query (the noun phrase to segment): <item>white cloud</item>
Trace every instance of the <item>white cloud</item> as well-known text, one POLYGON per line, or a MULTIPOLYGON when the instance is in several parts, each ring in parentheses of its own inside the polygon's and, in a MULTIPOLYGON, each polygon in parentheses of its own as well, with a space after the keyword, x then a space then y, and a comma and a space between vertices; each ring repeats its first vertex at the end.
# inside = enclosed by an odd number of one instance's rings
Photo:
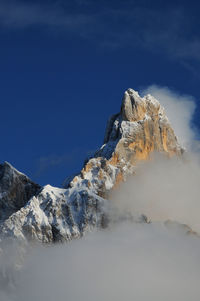
POLYGON ((65 245, 56 246, 49 248, 36 248, 28 257, 22 270, 16 274, 17 288, 5 293, 9 301, 41 301, 67 300, 74 301, 84 300, 91 301, 99 301, 106 300, 113 301, 130 300, 145 301, 143 300, 156 301, 160 300, 167 301, 175 300, 188 301, 199 301, 200 291, 199 283, 200 273, 199 265, 200 257, 199 249, 200 247, 200 240, 183 234, 175 227, 172 232, 160 224, 136 224, 127 223, 119 225, 111 230, 94 233, 78 241, 73 241, 69 244, 65 245))
POLYGON ((119 189, 113 192, 111 197, 113 201, 113 205, 117 207, 120 212, 128 212, 136 216, 143 214, 153 221, 161 221, 172 220, 189 226, 200 234, 200 221, 199 217, 200 213, 200 199, 199 201, 200 189, 199 181, 200 177, 200 165, 199 156, 192 154, 188 154, 183 158, 173 158, 169 159, 163 156, 157 154, 148 162, 141 164, 137 167, 136 174, 128 179, 119 189))

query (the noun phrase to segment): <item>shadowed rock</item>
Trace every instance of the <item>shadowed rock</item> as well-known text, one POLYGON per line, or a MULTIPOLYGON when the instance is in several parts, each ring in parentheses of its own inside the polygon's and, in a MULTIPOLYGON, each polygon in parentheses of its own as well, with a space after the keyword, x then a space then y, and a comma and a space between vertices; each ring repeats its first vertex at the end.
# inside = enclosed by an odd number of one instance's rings
POLYGON ((13 213, 17 211, 25 205, 31 197, 37 194, 41 187, 33 182, 25 175, 19 172, 9 163, 5 162, 4 164, 0 164, 0 220, 1 222, 7 218, 13 213))

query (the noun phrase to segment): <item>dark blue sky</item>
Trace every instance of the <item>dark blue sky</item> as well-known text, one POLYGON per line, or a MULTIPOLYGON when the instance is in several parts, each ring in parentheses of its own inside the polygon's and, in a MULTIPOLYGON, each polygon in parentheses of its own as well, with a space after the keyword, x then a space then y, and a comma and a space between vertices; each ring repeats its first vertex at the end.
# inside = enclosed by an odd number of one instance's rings
POLYGON ((200 82, 200 20, 199 16, 200 6, 197 1, 120 1, 64 0, 56 1, 0 0, 0 86, 1 116, 0 120, 1 140, 0 159, 9 162, 40 184, 60 185, 66 177, 80 170, 85 157, 102 144, 106 122, 109 116, 119 110, 124 90, 130 87, 136 90, 140 90, 152 84, 168 87, 180 93, 194 96, 197 103, 197 110, 194 121, 196 126, 200 126, 199 116, 200 82))

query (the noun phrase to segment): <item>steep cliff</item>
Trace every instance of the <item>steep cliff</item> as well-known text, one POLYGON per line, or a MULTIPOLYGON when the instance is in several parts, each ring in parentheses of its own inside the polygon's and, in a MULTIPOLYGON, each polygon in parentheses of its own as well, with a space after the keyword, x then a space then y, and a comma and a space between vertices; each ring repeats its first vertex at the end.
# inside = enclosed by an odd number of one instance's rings
POLYGON ((120 113, 114 115, 109 119, 106 130, 103 146, 95 153, 94 157, 89 160, 84 167, 79 177, 75 177, 71 183, 72 187, 80 177, 88 181, 88 187, 92 187, 96 193, 102 195, 118 184, 120 182, 126 179, 127 175, 132 174, 138 161, 143 160, 147 160, 152 152, 156 151, 164 154, 170 157, 174 155, 180 156, 183 152, 183 150, 179 144, 163 108, 158 101, 153 96, 149 95, 141 98, 137 92, 129 88, 125 93, 123 99, 120 113))
MULTIPOLYGON (((69 182, 64 189, 57 188, 47 185, 36 196, 34 191, 30 192, 34 195, 26 204, 27 198, 18 195, 17 200, 11 197, 11 201, 14 205, 13 214, 1 224, 1 236, 18 238, 23 241, 30 240, 35 240, 48 243, 58 241, 67 241, 75 237, 80 237, 86 232, 97 226, 102 227, 106 227, 108 220, 105 208, 108 206, 109 191, 114 188, 121 182, 125 180, 128 175, 133 174, 138 161, 148 159, 151 153, 155 151, 163 153, 170 157, 174 155, 180 156, 183 151, 165 114, 164 110, 156 99, 150 95, 141 98, 138 93, 132 89, 128 89, 124 95, 120 112, 112 116, 108 122, 103 145, 85 164, 79 175, 75 176, 72 181, 69 182)), ((12 191, 16 191, 15 187, 12 191)))
POLYGON ((37 194, 41 187, 33 182, 25 175, 16 170, 12 165, 7 162, 3 163, 5 164, 0 164, 0 222, 4 221, 9 216, 13 213, 17 211, 27 203, 32 196, 37 194))

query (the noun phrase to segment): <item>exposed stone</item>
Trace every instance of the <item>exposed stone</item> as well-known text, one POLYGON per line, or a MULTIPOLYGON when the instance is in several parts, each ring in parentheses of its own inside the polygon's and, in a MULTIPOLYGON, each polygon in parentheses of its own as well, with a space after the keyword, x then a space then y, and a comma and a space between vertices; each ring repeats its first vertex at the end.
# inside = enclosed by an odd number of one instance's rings
MULTIPOLYGON (((149 95, 141 98, 137 92, 129 88, 125 93, 123 99, 120 113, 113 115, 110 119, 107 126, 104 142, 105 142, 99 151, 97 151, 95 155, 97 163, 100 157, 106 158, 106 166, 112 166, 116 168, 113 172, 114 181, 113 186, 115 186, 115 180, 118 184, 120 180, 126 179, 127 174, 132 173, 138 161, 148 159, 152 152, 156 151, 165 154, 169 157, 176 155, 178 156, 182 154, 183 150, 179 144, 176 136, 163 109, 160 104, 153 96, 149 95)), ((91 167, 90 160, 87 164, 87 172, 94 167, 94 160, 92 158, 93 164, 91 167)))
MULTIPOLYGON (((87 160, 80 174, 76 175, 71 181, 67 180, 65 189, 60 189, 46 185, 41 192, 35 195, 38 192, 39 186, 33 183, 25 176, 18 173, 15 178, 16 171, 12 171, 13 175, 6 180, 6 172, 0 170, 2 186, 2 192, 8 192, 9 197, 0 200, 0 205, 5 216, 9 215, 3 206, 9 204, 9 212, 14 212, 2 225, 0 230, 3 237, 14 237, 23 241, 32 240, 48 243, 60 241, 67 241, 80 236, 96 227, 107 227, 109 223, 108 212, 107 208, 109 205, 109 191, 116 188, 129 175, 134 173, 138 161, 147 160, 153 151, 160 152, 169 157, 176 155, 180 156, 183 151, 179 144, 172 128, 165 114, 164 110, 156 99, 149 95, 141 98, 137 92, 129 88, 125 93, 123 99, 120 113, 113 115, 108 122, 103 145, 94 155, 91 159, 87 160), (28 198, 32 198, 27 202, 28 198)), ((3 169, 9 169, 7 165, 3 169)), ((147 219, 141 218, 142 222, 147 219)))
POLYGON ((37 194, 41 187, 33 182, 25 175, 19 172, 8 163, 6 161, 4 164, 0 164, 0 220, 1 222, 7 218, 13 213, 17 211, 26 204, 31 197, 37 194))

